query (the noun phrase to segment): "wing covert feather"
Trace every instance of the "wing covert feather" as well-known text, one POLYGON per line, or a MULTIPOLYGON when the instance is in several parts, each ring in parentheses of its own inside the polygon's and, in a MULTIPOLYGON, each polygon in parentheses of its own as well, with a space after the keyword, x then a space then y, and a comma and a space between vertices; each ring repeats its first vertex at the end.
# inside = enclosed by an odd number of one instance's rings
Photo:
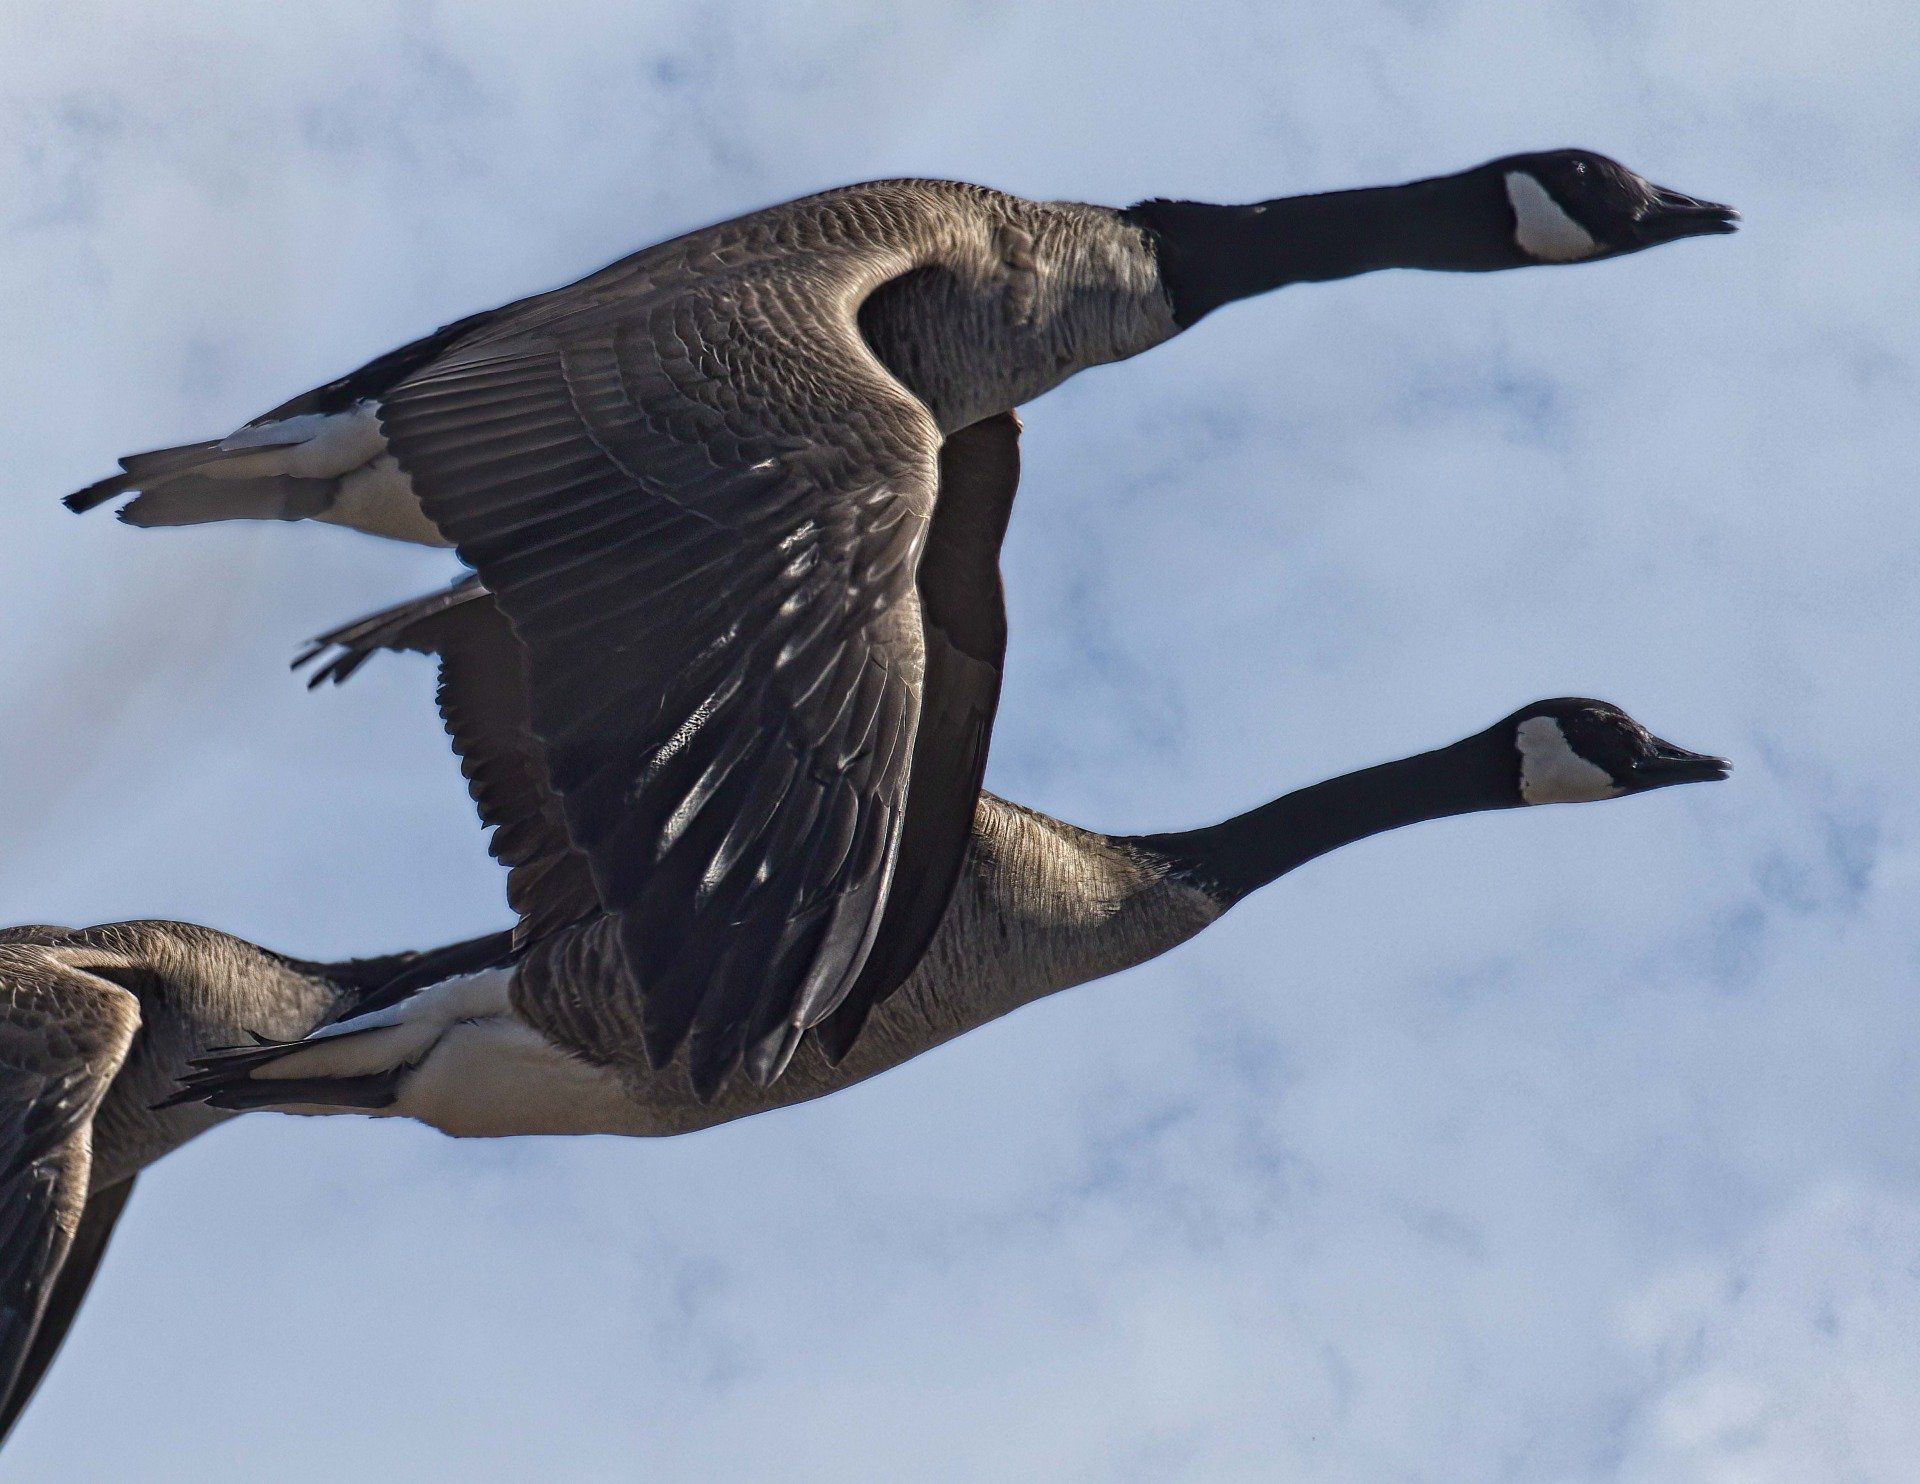
POLYGON ((649 1064, 662 1067, 686 1045, 695 1086, 710 1094, 742 1060, 760 1082, 778 1075, 803 1031, 833 1011, 859 976, 879 930, 902 829, 924 669, 924 639, 914 583, 937 485, 938 428, 860 343, 849 310, 840 336, 802 328, 806 315, 773 285, 742 282, 715 303, 684 293, 451 355, 390 393, 382 421, 428 512, 491 589, 525 651, 531 715, 572 842, 588 860, 599 904, 618 917, 649 1064))

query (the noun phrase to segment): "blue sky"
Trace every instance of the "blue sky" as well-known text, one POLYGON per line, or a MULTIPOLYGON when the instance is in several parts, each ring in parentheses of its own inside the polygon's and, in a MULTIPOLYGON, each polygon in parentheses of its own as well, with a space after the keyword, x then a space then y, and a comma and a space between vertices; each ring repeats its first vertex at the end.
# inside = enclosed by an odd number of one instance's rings
POLYGON ((1580 143, 1746 212, 1745 232, 1591 267, 1478 277, 1381 275, 1241 305, 1144 360, 1084 375, 1028 409, 1025 484, 1006 552, 1013 642, 990 782, 1017 799, 1098 828, 1198 823, 1314 778, 1452 739, 1541 694, 1604 695, 1683 744, 1736 757, 1734 782, 1609 805, 1449 821, 1365 843, 1285 880, 1174 957, 1029 1010, 845 1096, 681 1141, 457 1144, 420 1129, 260 1117, 224 1128, 147 1175, 70 1346, 0 1466, 14 1479, 658 1478, 1179 1480, 1854 1481, 1920 1477, 1920 1007, 1913 678, 1920 670, 1920 524, 1915 521, 1920 22, 1910 5, 1354 3, 1185 7, 824 4, 141 6, 17 0, 0 15, 0 401, 8 410, 0 574, 0 921, 184 916, 312 956, 427 944, 502 924, 501 887, 433 718, 425 663, 396 660, 315 698, 283 672, 304 635, 445 580, 452 559, 324 529, 257 527, 140 534, 57 506, 123 451, 211 434, 456 315, 559 282, 679 229, 842 181, 911 172, 1116 204, 1154 193, 1231 200, 1434 174, 1517 149, 1580 143))

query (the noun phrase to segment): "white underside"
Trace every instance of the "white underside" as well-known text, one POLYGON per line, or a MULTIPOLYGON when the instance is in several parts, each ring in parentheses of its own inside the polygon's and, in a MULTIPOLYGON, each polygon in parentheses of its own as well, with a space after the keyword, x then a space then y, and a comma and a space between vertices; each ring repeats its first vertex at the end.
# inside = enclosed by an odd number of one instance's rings
POLYGON ((367 1111, 376 1116, 410 1117, 458 1137, 498 1137, 527 1134, 642 1134, 653 1132, 618 1078, 557 1048, 514 1014, 507 994, 513 970, 501 968, 431 986, 398 1006, 327 1026, 307 1039, 302 1049, 268 1064, 253 1075, 258 1082, 294 1077, 356 1077, 406 1066, 394 1104, 377 1110, 287 1104, 282 1111, 309 1114, 367 1111))
POLYGON ((373 534, 412 543, 444 547, 452 545, 425 515, 406 474, 392 455, 385 453, 341 477, 339 490, 332 505, 315 518, 373 534))
POLYGON ((459 1024, 443 1037, 425 1063, 405 1082, 391 1114, 414 1118, 457 1137, 497 1137, 525 1134, 638 1134, 652 1131, 639 1125, 639 1112, 617 1077, 556 1048, 536 1031, 511 1014, 459 1024))
POLYGON ((240 479, 281 475, 303 479, 338 480, 338 489, 331 506, 313 518, 393 539, 441 547, 451 545, 422 511, 408 476, 390 452, 379 422, 377 404, 365 400, 343 413, 308 414, 243 428, 220 442, 222 451, 258 449, 208 463, 201 472, 215 479, 240 479))

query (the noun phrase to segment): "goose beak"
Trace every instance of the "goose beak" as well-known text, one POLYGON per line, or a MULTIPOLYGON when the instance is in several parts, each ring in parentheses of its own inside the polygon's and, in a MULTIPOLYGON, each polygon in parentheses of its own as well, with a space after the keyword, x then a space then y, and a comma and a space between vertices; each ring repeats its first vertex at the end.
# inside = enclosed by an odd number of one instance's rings
POLYGON ((1728 234, 1737 230, 1741 216, 1734 208, 1653 186, 1651 199, 1634 223, 1632 231, 1637 246, 1651 246, 1692 236, 1728 234))
POLYGON ((1633 763, 1631 772, 1634 786, 1643 790, 1685 783, 1726 780, 1733 766, 1729 760, 1684 749, 1655 737, 1651 753, 1633 763))

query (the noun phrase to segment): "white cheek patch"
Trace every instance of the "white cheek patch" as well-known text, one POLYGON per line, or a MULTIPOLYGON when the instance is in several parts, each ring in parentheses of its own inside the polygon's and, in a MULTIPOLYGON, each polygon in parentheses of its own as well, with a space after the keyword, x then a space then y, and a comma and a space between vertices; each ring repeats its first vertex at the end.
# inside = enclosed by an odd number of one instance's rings
POLYGON ((1576 261, 1594 255, 1600 249, 1596 240, 1557 203, 1543 185, 1530 173, 1510 170, 1505 176, 1506 192, 1516 218, 1515 241, 1522 251, 1539 261, 1556 262, 1576 261))
POLYGON ((1531 717, 1517 728, 1516 744, 1520 754, 1520 793, 1525 804, 1595 801, 1612 797, 1621 791, 1606 770, 1579 755, 1568 742, 1559 722, 1549 717, 1531 717))

